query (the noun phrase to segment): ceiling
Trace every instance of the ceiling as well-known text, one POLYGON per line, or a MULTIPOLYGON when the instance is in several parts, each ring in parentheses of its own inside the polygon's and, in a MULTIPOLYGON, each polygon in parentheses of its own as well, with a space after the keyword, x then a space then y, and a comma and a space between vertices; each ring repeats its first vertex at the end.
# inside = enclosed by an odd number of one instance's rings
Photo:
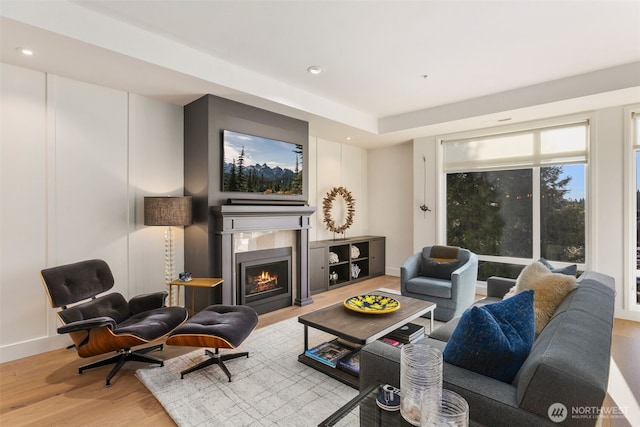
POLYGON ((516 121, 640 101, 640 1, 266 1, 98 1, 1 1, 2 62, 13 64, 156 98, 183 105, 208 92, 310 121, 312 135, 369 148, 456 129, 493 126, 504 120, 516 121), (38 53, 34 57, 24 58, 15 51, 18 46, 30 47, 38 53), (312 75, 305 70, 314 64, 325 68, 321 75, 312 75))

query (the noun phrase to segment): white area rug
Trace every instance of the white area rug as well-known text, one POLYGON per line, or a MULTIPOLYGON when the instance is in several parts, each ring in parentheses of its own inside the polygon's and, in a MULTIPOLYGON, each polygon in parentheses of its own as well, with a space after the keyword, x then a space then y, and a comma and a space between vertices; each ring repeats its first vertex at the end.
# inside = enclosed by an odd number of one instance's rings
MULTIPOLYGON (((239 358, 226 363, 232 375, 232 382, 228 382, 226 375, 215 365, 187 375, 182 381, 179 376, 181 371, 205 359, 203 348, 176 358, 165 361, 164 367, 149 367, 137 370, 136 375, 158 400, 176 423, 181 426, 315 426, 357 395, 356 390, 299 362, 296 357, 303 351, 303 325, 297 322, 297 318, 292 318, 253 332, 241 346, 234 350, 222 350, 220 352, 249 351, 249 358, 239 358)), ((333 338, 325 333, 309 328, 309 345, 313 346, 333 338)))

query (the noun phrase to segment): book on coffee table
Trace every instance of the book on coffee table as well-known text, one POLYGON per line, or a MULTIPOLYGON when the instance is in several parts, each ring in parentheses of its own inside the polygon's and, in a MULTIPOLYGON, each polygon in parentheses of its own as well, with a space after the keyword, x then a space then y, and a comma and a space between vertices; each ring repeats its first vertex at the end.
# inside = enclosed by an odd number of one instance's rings
POLYGON ((306 355, 318 361, 335 368, 337 365, 338 360, 348 355, 353 352, 353 349, 342 345, 336 340, 326 342, 305 351, 306 355))
POLYGON ((406 344, 413 342, 425 335, 425 331, 424 326, 412 323, 408 323, 398 328, 387 335, 388 338, 391 338, 406 344))
POLYGON ((337 366, 338 368, 351 373, 355 375, 359 375, 360 367, 360 351, 355 351, 343 357, 337 361, 337 366))

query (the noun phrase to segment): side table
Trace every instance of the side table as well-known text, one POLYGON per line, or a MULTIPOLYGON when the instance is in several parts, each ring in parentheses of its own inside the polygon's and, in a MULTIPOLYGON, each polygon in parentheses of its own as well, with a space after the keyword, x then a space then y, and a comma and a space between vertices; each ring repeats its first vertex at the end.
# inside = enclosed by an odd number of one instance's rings
MULTIPOLYGON (((169 283, 169 301, 172 302, 173 288, 174 286, 178 286, 177 291, 178 291, 177 298, 177 304, 180 305, 180 286, 198 287, 205 288, 212 288, 219 285, 224 282, 222 278, 193 278, 189 281, 174 280, 169 283)), ((191 316, 195 314, 194 303, 194 293, 192 293, 191 304, 191 309, 189 315, 191 316)))
MULTIPOLYGON (((380 408, 376 403, 376 399, 378 395, 382 390, 382 385, 374 384, 363 391, 329 417, 318 424, 318 427, 365 426, 370 427, 412 427, 412 425, 403 418, 399 410, 395 411, 386 411, 380 408)), ((484 427, 484 426, 470 419, 468 427, 484 427)))

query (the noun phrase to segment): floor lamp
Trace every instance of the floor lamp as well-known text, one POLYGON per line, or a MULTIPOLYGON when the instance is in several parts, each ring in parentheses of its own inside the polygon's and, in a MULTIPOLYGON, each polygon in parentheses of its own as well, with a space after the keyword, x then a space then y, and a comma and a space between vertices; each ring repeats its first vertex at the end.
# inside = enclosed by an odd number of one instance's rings
MULTIPOLYGON (((150 226, 167 226, 165 233, 165 280, 167 291, 170 283, 176 278, 175 267, 175 250, 172 226, 184 226, 192 224, 192 197, 185 196, 174 197, 170 196, 164 197, 144 197, 144 224, 150 226)), ((175 305, 177 301, 169 301, 169 305, 175 305)))

